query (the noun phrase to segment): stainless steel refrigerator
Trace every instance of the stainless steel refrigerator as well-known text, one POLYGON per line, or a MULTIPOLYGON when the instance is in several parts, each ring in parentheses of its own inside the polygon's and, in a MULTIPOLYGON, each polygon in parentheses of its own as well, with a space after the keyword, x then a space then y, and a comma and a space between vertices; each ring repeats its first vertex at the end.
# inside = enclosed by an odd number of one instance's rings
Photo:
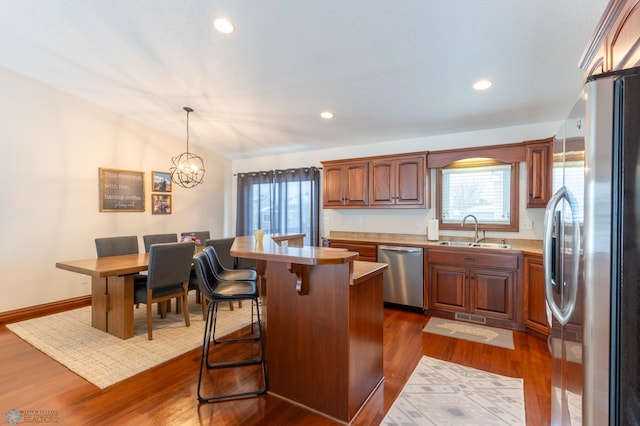
POLYGON ((545 271, 545 291, 552 330, 549 340, 549 347, 552 354, 552 425, 640 425, 640 252, 638 246, 640 239, 640 67, 619 72, 599 75, 590 78, 574 108, 555 138, 553 154, 553 178, 554 194, 545 212, 543 255, 545 271))

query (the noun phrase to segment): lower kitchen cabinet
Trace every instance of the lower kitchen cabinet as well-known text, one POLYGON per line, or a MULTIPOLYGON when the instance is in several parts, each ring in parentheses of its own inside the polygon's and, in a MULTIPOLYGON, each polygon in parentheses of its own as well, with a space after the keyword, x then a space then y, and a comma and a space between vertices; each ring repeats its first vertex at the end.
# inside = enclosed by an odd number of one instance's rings
POLYGON ((445 250, 429 249, 428 257, 429 310, 433 313, 464 313, 485 318, 491 323, 508 327, 512 327, 516 317, 516 302, 519 258, 519 254, 498 254, 481 252, 475 249, 459 250, 445 250))
POLYGON ((545 291, 544 271, 542 257, 541 255, 525 255, 523 259, 523 322, 525 327, 548 336, 550 332, 550 326, 547 321, 545 291))

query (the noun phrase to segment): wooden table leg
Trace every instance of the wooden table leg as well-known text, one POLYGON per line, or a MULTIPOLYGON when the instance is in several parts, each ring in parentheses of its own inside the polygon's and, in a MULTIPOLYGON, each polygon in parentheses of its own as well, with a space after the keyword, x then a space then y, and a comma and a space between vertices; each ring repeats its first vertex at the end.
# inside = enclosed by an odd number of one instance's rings
POLYGON ((108 300, 106 278, 102 278, 92 277, 91 281, 92 287, 91 303, 92 307, 92 326, 103 331, 107 332, 107 322, 108 300))
POLYGON ((107 331, 114 336, 124 339, 132 337, 134 333, 133 326, 133 298, 134 280, 133 275, 124 275, 126 276, 107 277, 107 287, 109 303, 107 318, 107 331))

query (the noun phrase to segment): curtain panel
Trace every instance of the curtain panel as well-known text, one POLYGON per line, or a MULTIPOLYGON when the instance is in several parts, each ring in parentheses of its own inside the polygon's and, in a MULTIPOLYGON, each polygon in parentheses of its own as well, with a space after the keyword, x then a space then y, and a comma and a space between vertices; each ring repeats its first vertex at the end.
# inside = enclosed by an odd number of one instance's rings
POLYGON ((263 229, 265 233, 282 234, 305 233, 305 245, 317 246, 319 242, 319 205, 320 169, 315 167, 304 167, 306 168, 239 173, 237 177, 237 207, 236 236, 252 235, 254 229, 263 229))

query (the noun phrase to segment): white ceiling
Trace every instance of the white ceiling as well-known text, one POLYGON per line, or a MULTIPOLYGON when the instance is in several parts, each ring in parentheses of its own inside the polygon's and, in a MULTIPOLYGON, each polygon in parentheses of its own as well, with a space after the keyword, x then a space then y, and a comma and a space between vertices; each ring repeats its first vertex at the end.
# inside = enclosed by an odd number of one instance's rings
POLYGON ((321 0, 4 0, 0 1, 0 66, 84 99, 159 130, 186 139, 184 105, 195 109, 190 116, 190 143, 235 158, 377 142, 558 120, 567 115, 581 88, 581 71, 576 66, 606 6, 606 0, 321 0), (227 36, 211 29, 214 17, 227 16, 237 29, 227 36), (476 93, 470 86, 479 77, 491 78, 495 84, 488 92, 476 93), (329 122, 318 117, 322 110, 331 110, 336 116, 329 122))

